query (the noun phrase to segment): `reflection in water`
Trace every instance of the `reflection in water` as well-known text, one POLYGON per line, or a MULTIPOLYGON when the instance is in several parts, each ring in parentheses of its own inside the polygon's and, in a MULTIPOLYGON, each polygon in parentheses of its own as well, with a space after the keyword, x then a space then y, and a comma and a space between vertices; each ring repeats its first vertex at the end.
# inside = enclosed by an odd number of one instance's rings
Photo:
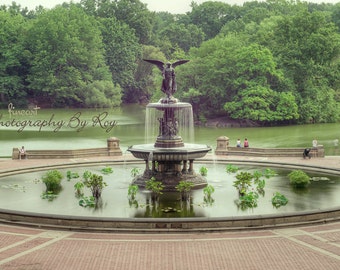
POLYGON ((145 198, 145 204, 143 205, 139 204, 139 208, 134 217, 155 218, 167 218, 190 217, 202 217, 205 215, 199 215, 195 212, 193 199, 184 201, 180 200, 180 195, 177 193, 172 193, 168 192, 170 193, 163 194, 160 199, 155 201, 151 200, 150 194, 146 193, 145 198))

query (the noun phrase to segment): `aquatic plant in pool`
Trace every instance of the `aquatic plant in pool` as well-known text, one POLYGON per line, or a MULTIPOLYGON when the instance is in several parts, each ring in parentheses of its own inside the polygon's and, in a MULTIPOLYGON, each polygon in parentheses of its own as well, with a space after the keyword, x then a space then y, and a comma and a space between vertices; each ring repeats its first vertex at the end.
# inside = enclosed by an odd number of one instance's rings
POLYGON ((204 203, 210 206, 214 203, 214 200, 212 195, 215 191, 214 187, 211 185, 207 185, 207 186, 203 188, 204 198, 204 203))
POLYGON ((74 172, 73 173, 70 169, 68 172, 67 170, 67 180, 69 181, 73 178, 79 178, 80 177, 78 173, 74 172))
POLYGON ((277 208, 285 205, 288 203, 288 199, 282 194, 278 192, 276 192, 273 197, 272 200, 272 202, 273 206, 277 208))
POLYGON ((227 164, 226 167, 226 172, 229 173, 234 173, 238 171, 239 169, 238 167, 232 164, 227 164))
POLYGON ((186 201, 190 200, 191 194, 191 190, 193 189, 194 185, 194 184, 188 181, 181 181, 177 184, 176 189, 179 193, 180 192, 182 201, 186 201))
POLYGON ((128 196, 130 200, 135 200, 137 193, 139 189, 140 188, 136 185, 132 184, 130 184, 128 188, 128 196))
POLYGON ((42 180, 46 187, 46 193, 56 194, 60 191, 61 187, 61 181, 63 177, 62 173, 60 171, 56 170, 46 171, 45 175, 43 175, 42 180))
POLYGON ((208 172, 208 169, 204 166, 202 166, 199 171, 202 176, 207 176, 208 172))
POLYGON ((251 191, 246 193, 245 193, 241 196, 240 196, 238 200, 235 201, 236 204, 240 209, 245 210, 249 208, 253 208, 257 207, 258 203, 259 194, 257 192, 251 191))
POLYGON ((290 180, 290 184, 296 188, 306 188, 310 183, 310 178, 306 173, 301 170, 295 170, 290 173, 289 174, 288 176, 290 180))
POLYGON ((75 183, 74 186, 76 196, 81 197, 83 196, 84 192, 84 186, 85 186, 83 182, 81 181, 79 181, 75 183))
POLYGON ((87 172, 85 173, 84 174, 84 185, 90 189, 93 197, 98 201, 101 196, 102 192, 102 191, 107 185, 107 183, 103 180, 103 176, 96 174, 94 174, 87 172))
POLYGON ((258 203, 259 196, 265 196, 265 189, 266 181, 262 178, 264 177, 268 179, 276 175, 275 171, 270 169, 266 169, 262 171, 255 170, 253 173, 242 171, 236 174, 236 179, 233 183, 233 186, 237 188, 239 195, 238 200, 235 200, 235 204, 241 209, 244 210, 248 208, 253 208, 257 207, 258 203))
POLYGON ((164 184, 163 186, 162 182, 158 181, 153 177, 150 178, 150 179, 146 181, 146 185, 145 188, 150 191, 151 191, 151 200, 154 202, 158 200, 160 195, 163 194, 164 184))

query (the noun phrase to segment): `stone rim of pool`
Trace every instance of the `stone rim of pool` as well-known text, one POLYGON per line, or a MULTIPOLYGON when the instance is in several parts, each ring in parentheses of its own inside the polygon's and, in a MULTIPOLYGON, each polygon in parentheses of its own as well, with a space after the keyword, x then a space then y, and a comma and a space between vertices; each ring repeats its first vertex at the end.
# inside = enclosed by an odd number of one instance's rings
MULTIPOLYGON (((199 217, 191 218, 135 218, 75 217, 63 215, 58 215, 38 214, 0 209, 0 221, 3 223, 30 226, 42 228, 58 229, 96 231, 110 231, 141 232, 181 232, 214 231, 229 230, 275 228, 329 222, 339 220, 340 216, 340 207, 329 207, 331 208, 289 213, 271 214, 261 215, 224 217, 220 218, 199 217)), ((326 167, 282 162, 278 162, 232 159, 224 160, 215 159, 201 159, 200 162, 226 162, 235 164, 250 165, 269 166, 275 168, 295 169, 302 168, 308 171, 314 171, 335 174, 340 174, 340 169, 326 167)), ((25 168, 4 170, 0 173, 0 177, 28 172, 46 170, 53 168, 67 168, 78 167, 86 165, 89 166, 125 163, 130 164, 139 162, 135 160, 114 161, 116 160, 103 160, 99 161, 72 163, 64 163, 55 165, 35 166, 25 168)))

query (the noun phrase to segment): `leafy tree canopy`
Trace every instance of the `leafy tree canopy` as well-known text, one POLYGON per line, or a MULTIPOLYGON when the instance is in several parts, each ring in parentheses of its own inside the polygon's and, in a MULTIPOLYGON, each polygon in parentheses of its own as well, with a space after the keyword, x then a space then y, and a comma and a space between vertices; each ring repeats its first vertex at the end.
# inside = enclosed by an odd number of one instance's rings
MULTIPOLYGON (((73 5, 67 9, 58 7, 41 15, 36 19, 32 20, 28 32, 28 36, 26 43, 29 51, 30 71, 27 77, 30 91, 32 91, 34 96, 41 96, 45 98, 47 102, 53 103, 57 106, 73 105, 82 106, 87 106, 86 101, 88 96, 93 93, 86 92, 87 86, 95 81, 107 81, 113 83, 108 68, 105 63, 101 35, 97 23, 94 18, 86 15, 83 10, 73 5)), ((116 105, 120 105, 120 95, 119 88, 111 88, 111 90, 116 92, 116 105)))
POLYGON ((14 98, 24 106, 27 100, 48 106, 98 107, 119 105, 122 98, 124 103, 157 101, 162 95, 160 89, 162 76, 157 68, 144 62, 143 58, 174 61, 181 59, 190 59, 189 63, 176 68, 178 90, 175 97, 192 102, 196 118, 221 116, 249 120, 263 125, 318 122, 333 122, 339 120, 340 84, 340 51, 339 4, 322 4, 285 0, 249 1, 241 6, 212 1, 199 4, 192 2, 190 11, 185 14, 171 14, 167 12, 151 12, 140 0, 81 0, 78 4, 65 3, 49 10, 40 6, 30 11, 13 2, 11 6, 0 6, 0 83, 0 102, 5 103, 14 98))

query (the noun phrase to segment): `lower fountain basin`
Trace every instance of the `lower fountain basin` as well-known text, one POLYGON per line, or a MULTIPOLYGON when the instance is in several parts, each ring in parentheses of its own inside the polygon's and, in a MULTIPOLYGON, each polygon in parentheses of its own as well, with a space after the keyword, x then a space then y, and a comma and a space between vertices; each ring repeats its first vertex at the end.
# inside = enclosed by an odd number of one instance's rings
MULTIPOLYGON (((153 205, 145 203, 149 193, 141 192, 138 197, 139 207, 131 206, 127 196, 127 190, 131 180, 130 169, 137 167, 142 168, 143 164, 130 160, 119 162, 108 161, 75 163, 54 165, 4 171, 0 173, 0 197, 1 201, 0 218, 1 222, 41 227, 63 228, 81 230, 122 231, 205 231, 210 230, 214 231, 230 229, 276 227, 301 224, 324 222, 340 219, 340 203, 338 194, 340 185, 339 179, 340 175, 338 170, 308 167, 315 175, 334 174, 333 181, 315 181, 305 193, 288 193, 291 189, 288 181, 279 178, 270 180, 266 186, 266 195, 261 200, 257 208, 242 211, 237 208, 233 201, 239 196, 232 185, 232 177, 225 173, 225 163, 218 160, 214 161, 204 160, 204 164, 208 167, 208 183, 215 187, 214 197, 215 201, 213 205, 206 206, 202 205, 203 193, 199 190, 195 190, 193 204, 182 204, 177 200, 163 200, 158 204, 153 205), (38 181, 46 170, 53 169, 63 170, 64 174, 68 170, 83 172, 87 169, 99 174, 101 167, 114 166, 114 175, 108 175, 104 176, 109 185, 103 192, 103 205, 97 209, 80 207, 72 186, 78 179, 63 182, 63 189, 58 198, 52 202, 40 198, 40 194, 44 191, 44 185, 38 181), (274 191, 279 191, 287 195, 289 202, 286 206, 276 209, 271 205, 270 198, 274 191), (181 207, 182 212, 178 213, 171 212, 166 213, 161 209, 170 207, 176 208, 181 207)), ((243 161, 228 159, 227 164, 234 164, 258 167, 272 167, 274 163, 263 161, 243 161)), ((306 169, 305 164, 282 164, 275 163, 275 167, 287 169, 296 168, 306 169)))

